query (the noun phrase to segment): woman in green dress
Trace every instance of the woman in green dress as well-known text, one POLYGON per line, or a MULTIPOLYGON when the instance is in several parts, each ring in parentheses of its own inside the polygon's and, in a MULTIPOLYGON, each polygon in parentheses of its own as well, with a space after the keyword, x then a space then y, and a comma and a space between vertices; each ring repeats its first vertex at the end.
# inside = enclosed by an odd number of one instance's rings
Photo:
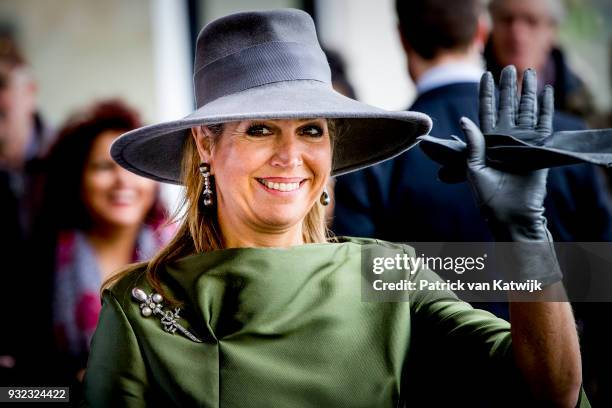
MULTIPOLYGON (((111 154, 119 164, 138 174, 160 181, 185 184, 185 213, 174 240, 149 262, 135 265, 111 281, 103 293, 103 308, 92 346, 85 381, 85 403, 92 406, 315 407, 393 407, 408 404, 418 390, 411 387, 418 372, 411 364, 415 335, 444 342, 459 353, 468 353, 474 365, 509 377, 513 394, 523 390, 529 397, 557 406, 588 404, 581 396, 580 354, 571 309, 566 302, 511 303, 511 324, 462 302, 450 291, 415 290, 405 302, 361 302, 362 260, 374 253, 415 256, 414 250, 408 246, 358 238, 328 238, 325 227, 324 207, 330 200, 325 188, 328 178, 380 162, 411 148, 432 126, 428 116, 413 112, 388 112, 348 99, 332 90, 328 64, 321 51, 310 16, 295 9, 233 14, 210 23, 198 36, 194 75, 197 110, 185 119, 130 131, 114 142, 111 154)), ((546 169, 522 174, 506 174, 485 165, 484 137, 472 122, 463 123, 468 144, 468 177, 500 240, 550 242, 542 214, 546 169)), ((483 80, 482 118, 494 127, 513 115, 516 80, 508 70, 498 113, 493 109, 490 76, 483 80)), ((523 277, 541 279, 547 292, 561 289, 554 254, 541 253, 526 260, 523 277)), ((441 281, 432 271, 421 268, 410 279, 441 281)), ((522 95, 534 97, 534 83, 525 80, 522 95)), ((519 113, 535 117, 535 104, 524 105, 519 113)), ((550 103, 544 102, 540 124, 552 113, 550 103)), ((535 123, 520 128, 524 132, 535 132, 535 123)), ((455 367, 440 367, 441 374, 455 367)))

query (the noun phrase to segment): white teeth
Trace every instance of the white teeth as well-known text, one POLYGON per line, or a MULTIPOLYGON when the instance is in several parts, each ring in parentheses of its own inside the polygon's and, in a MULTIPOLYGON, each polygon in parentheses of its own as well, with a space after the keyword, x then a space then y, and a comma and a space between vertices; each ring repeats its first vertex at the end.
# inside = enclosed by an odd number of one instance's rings
POLYGON ((291 183, 283 183, 269 182, 263 179, 259 179, 262 183, 263 184, 270 189, 286 192, 295 190, 299 188, 300 184, 299 182, 291 183))

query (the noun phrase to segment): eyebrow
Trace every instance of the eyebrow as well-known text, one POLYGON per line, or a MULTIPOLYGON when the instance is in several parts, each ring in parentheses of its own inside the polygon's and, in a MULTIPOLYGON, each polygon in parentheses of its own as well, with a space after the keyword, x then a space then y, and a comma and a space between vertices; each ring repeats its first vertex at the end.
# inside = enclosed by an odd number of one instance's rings
MULTIPOLYGON (((279 128, 279 125, 274 122, 276 121, 285 119, 247 119, 242 122, 246 124, 251 124, 258 123, 267 126, 271 128, 279 128)), ((297 126, 301 126, 306 123, 319 123, 325 121, 325 118, 312 118, 308 119, 288 119, 293 120, 297 122, 297 126)))
POLYGON ((294 119, 299 122, 303 122, 316 121, 324 120, 327 118, 309 118, 305 119, 294 119))
MULTIPOLYGON (((284 119, 251 119, 246 121, 251 122, 258 122, 263 123, 267 125, 269 124, 271 125, 278 126, 273 122, 280 120, 286 120, 284 119)), ((308 118, 306 119, 288 119, 298 122, 298 124, 301 124, 309 122, 321 122, 327 120, 324 118, 308 118)))

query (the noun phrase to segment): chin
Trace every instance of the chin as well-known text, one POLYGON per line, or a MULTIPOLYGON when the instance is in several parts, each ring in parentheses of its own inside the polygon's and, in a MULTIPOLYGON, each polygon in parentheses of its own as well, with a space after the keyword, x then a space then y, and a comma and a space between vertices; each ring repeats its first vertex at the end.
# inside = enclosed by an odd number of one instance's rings
POLYGON ((303 216, 300 214, 294 214, 284 213, 280 211, 275 213, 271 213, 260 217, 260 218, 264 224, 280 228, 285 227, 290 227, 302 222, 305 216, 303 216))
POLYGON ((139 225, 143 223, 143 217, 139 214, 116 214, 116 213, 104 218, 103 222, 107 225, 118 228, 125 228, 134 227, 139 225))

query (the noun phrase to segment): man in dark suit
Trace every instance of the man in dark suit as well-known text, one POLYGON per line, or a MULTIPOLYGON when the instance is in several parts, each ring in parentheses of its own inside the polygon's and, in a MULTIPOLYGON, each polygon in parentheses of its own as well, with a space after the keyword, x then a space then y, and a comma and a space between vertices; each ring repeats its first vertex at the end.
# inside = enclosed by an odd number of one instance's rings
MULTIPOLYGON (((431 160, 417 147, 388 162, 362 171, 339 177, 335 188, 336 206, 332 229, 337 234, 375 237, 393 241, 422 242, 491 241, 492 237, 475 204, 468 183, 444 184, 437 180, 439 165, 431 160)), ((432 136, 447 138, 454 135, 464 138, 458 122, 462 115, 478 122, 478 82, 483 71, 480 67, 480 53, 488 35, 487 21, 480 1, 464 0, 450 3, 443 0, 398 1, 397 5, 402 42, 407 55, 410 75, 416 84, 418 97, 410 109, 428 114, 433 120, 432 136)), ((552 169, 549 174, 547 198, 545 204, 549 229, 556 241, 612 241, 612 221, 603 183, 592 165, 577 165, 552 169)), ((583 128, 582 121, 556 112, 554 124, 555 130, 573 130, 583 128)))

